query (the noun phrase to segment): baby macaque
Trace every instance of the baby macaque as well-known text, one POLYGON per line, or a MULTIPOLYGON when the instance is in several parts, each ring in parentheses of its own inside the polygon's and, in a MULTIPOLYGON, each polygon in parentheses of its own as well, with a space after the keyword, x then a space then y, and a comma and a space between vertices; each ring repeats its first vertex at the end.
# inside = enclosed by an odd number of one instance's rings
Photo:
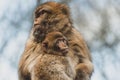
POLYGON ((61 34, 63 33, 57 32, 50 32, 52 33, 48 33, 42 43, 41 52, 42 58, 41 56, 38 60, 37 58, 37 61, 31 73, 32 76, 33 74, 32 79, 33 80, 74 80, 75 78, 76 73, 74 67, 75 66, 71 63, 72 61, 72 59, 68 56, 67 55, 69 52, 69 47, 68 42, 66 37, 61 34))

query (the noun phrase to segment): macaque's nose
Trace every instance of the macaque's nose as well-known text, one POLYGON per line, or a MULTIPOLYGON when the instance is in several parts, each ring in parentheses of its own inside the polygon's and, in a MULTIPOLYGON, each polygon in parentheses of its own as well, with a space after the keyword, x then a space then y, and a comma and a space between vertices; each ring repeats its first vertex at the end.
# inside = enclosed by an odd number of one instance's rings
POLYGON ((42 20, 42 18, 36 18, 35 17, 34 24, 40 24, 42 20))

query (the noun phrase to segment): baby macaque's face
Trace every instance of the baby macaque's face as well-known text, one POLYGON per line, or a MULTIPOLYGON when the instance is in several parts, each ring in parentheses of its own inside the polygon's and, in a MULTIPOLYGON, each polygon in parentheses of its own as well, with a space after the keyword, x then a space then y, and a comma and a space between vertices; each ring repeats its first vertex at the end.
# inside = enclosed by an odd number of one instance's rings
POLYGON ((50 32, 52 33, 48 33, 45 38, 43 42, 42 43, 42 47, 44 52, 55 54, 59 53, 58 54, 66 55, 67 52, 68 54, 68 42, 65 36, 61 35, 63 34, 59 32, 50 32))

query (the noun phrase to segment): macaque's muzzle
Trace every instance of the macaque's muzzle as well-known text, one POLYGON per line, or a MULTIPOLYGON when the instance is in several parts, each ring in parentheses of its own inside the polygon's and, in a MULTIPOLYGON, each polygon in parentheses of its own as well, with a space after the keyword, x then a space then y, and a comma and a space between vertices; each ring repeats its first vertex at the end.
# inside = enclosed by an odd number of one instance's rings
POLYGON ((36 41, 38 42, 42 42, 44 40, 46 32, 45 29, 41 29, 41 27, 34 27, 34 31, 33 34, 35 38, 36 41))
POLYGON ((68 53, 69 47, 68 49, 68 44, 62 40, 58 40, 56 43, 55 50, 62 53, 63 55, 67 55, 65 54, 68 53))
POLYGON ((59 45, 59 48, 60 50, 63 54, 68 52, 68 45, 66 44, 62 41, 60 41, 58 45, 59 45))

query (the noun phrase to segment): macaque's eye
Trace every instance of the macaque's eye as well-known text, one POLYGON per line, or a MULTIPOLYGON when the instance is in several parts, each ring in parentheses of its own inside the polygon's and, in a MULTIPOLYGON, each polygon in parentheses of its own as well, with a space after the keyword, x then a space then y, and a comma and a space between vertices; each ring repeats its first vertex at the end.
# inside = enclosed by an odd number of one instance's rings
POLYGON ((42 15, 48 11, 43 10, 39 12, 39 15, 42 15))
POLYGON ((46 10, 42 10, 38 12, 37 11, 35 17, 37 18, 41 16, 42 15, 47 12, 46 10))
POLYGON ((51 11, 46 9, 41 9, 43 10, 40 10, 35 13, 35 17, 37 18, 46 13, 52 14, 51 13, 51 11))
POLYGON ((67 43, 66 39, 62 38, 64 39, 60 39, 60 41, 64 42, 66 45, 67 43))
POLYGON ((68 45, 68 41, 65 39, 61 40, 67 45, 68 45))
POLYGON ((62 39, 57 40, 57 43, 62 42, 67 43, 67 42, 64 38, 62 39))
POLYGON ((61 40, 65 43, 66 43, 66 40, 65 39, 61 40))

